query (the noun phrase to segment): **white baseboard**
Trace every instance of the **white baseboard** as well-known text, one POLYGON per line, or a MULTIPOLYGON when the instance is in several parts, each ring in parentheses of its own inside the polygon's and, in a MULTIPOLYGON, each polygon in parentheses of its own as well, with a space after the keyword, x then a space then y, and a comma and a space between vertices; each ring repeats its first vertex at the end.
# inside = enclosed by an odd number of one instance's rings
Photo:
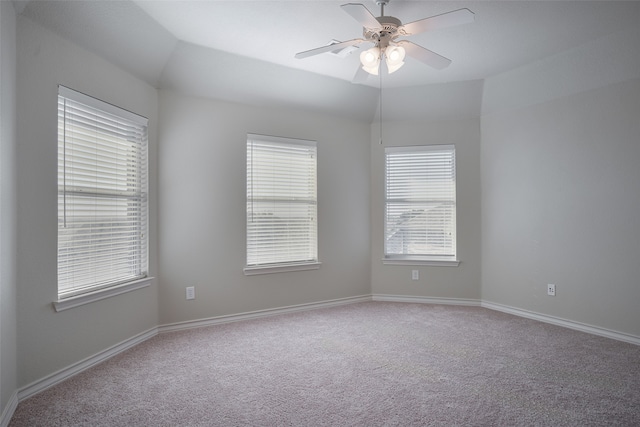
POLYGON ((26 386, 19 389, 17 393, 18 401, 22 401, 85 370, 110 358, 158 334, 158 329, 155 327, 148 330, 100 352, 76 363, 51 374, 26 386))
POLYGON ((18 393, 16 390, 11 396, 0 417, 0 427, 7 427, 17 407, 18 403, 18 393))
POLYGON ((640 337, 633 335, 607 329, 586 324, 561 318, 504 305, 487 301, 482 301, 481 306, 490 309, 503 312, 510 314, 572 329, 604 337, 626 342, 640 346, 640 337))
POLYGON ((159 326, 159 332, 167 332, 214 325, 245 320, 261 318, 277 315, 330 307, 367 301, 372 301, 371 295, 362 295, 313 303, 309 303, 256 311, 227 315, 219 316, 211 318, 167 324, 159 326))
POLYGON ((372 295, 372 300, 375 301, 396 302, 413 303, 438 304, 449 305, 476 306, 481 306, 481 300, 473 299, 450 298, 432 297, 413 296, 405 295, 374 294, 372 295))

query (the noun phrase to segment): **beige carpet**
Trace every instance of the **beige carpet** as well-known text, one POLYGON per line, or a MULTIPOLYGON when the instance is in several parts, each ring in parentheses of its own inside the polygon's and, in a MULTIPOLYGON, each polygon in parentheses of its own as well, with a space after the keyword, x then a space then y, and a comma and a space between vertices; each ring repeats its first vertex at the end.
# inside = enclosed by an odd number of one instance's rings
POLYGON ((640 347, 482 308, 399 303, 367 302, 332 308, 162 334, 19 404, 9 426, 485 426, 640 426, 640 347))

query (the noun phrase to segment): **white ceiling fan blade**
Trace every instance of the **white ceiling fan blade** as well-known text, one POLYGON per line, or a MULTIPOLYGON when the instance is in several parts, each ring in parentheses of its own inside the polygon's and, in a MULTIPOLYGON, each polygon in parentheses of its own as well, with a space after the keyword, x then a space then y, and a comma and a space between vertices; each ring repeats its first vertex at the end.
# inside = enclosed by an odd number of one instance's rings
POLYGON ((355 45, 350 45, 341 49, 331 52, 338 56, 342 58, 344 58, 348 56, 359 49, 359 46, 355 45))
POLYGON ((406 54, 436 69, 443 69, 450 65, 451 60, 409 41, 403 40, 398 42, 398 45, 402 46, 405 50, 406 54))
POLYGON ((352 80, 352 83, 364 83, 367 79, 369 75, 369 73, 363 69, 361 65, 359 64, 357 71, 352 80))
POLYGON ((352 3, 341 5, 342 9, 351 16, 357 21, 364 27, 368 29, 378 30, 382 29, 381 25, 375 17, 364 5, 360 4, 352 3))
POLYGON ((405 24, 399 28, 399 31, 405 35, 410 35, 432 30, 474 22, 475 14, 468 9, 465 8, 461 9, 434 16, 416 21, 405 24))
POLYGON ((301 59, 305 58, 327 52, 330 52, 346 48, 350 46, 356 46, 366 41, 367 40, 361 39, 355 39, 347 41, 338 43, 333 43, 326 46, 321 47, 302 52, 297 53, 294 58, 301 59))

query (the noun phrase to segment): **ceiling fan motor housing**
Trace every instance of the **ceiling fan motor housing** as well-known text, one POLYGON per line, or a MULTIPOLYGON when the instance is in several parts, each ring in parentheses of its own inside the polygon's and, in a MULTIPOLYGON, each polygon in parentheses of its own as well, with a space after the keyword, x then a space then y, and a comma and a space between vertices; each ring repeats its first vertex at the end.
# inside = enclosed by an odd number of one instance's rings
POLYGON ((374 43, 382 49, 387 47, 394 39, 400 35, 398 29, 402 24, 400 20, 391 16, 381 16, 376 18, 382 28, 380 29, 369 29, 365 27, 363 30, 363 34, 365 39, 374 43))

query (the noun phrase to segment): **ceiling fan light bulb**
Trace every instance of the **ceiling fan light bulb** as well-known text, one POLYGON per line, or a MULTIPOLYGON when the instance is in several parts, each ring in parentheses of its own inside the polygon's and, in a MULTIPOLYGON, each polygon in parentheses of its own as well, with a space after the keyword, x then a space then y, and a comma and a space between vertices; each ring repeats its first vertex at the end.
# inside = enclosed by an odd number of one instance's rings
POLYGON ((403 62, 405 55, 405 49, 400 46, 388 46, 385 51, 385 55, 386 61, 388 65, 393 65, 398 64, 403 62))
POLYGON ((365 51, 364 62, 367 63, 372 63, 375 61, 375 57, 372 52, 367 51, 366 53, 365 51))
POLYGON ((360 54, 360 59, 363 67, 378 67, 380 60, 380 52, 379 48, 375 47, 365 51, 360 54))

